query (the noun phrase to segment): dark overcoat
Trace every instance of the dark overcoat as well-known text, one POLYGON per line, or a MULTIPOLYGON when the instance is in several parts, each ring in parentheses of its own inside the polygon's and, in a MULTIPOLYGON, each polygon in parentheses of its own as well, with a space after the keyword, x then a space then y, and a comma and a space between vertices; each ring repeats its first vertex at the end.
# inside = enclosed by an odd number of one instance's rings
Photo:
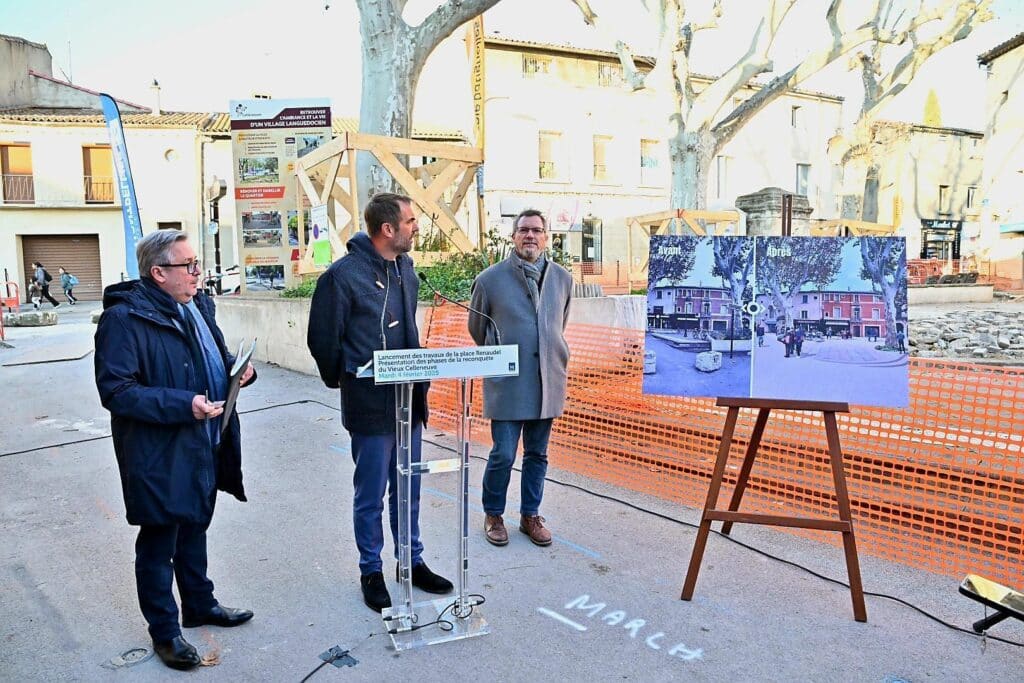
MULTIPOLYGON (((385 261, 376 250, 367 233, 360 232, 347 242, 348 253, 329 267, 319 278, 312 298, 307 333, 307 344, 326 387, 340 388, 343 426, 351 433, 378 435, 395 434, 395 387, 391 385, 376 385, 372 377, 357 378, 357 370, 372 360, 373 352, 384 347, 383 317, 386 298, 391 288, 400 288, 403 324, 400 344, 391 348, 420 349, 419 333, 415 318, 418 298, 418 281, 412 259, 407 255, 398 255, 395 261, 385 261)), ((429 415, 427 396, 429 382, 414 383, 413 398, 413 420, 425 425, 429 415)))
MULTIPOLYGON (((203 524, 211 521, 217 489, 224 491, 245 502, 242 480, 239 419, 234 412, 215 454, 205 422, 194 417, 191 400, 208 389, 203 366, 197 366, 192 345, 173 319, 182 320, 173 299, 148 280, 136 280, 108 286, 104 292, 104 309, 95 336, 95 375, 101 403, 111 414, 111 431, 120 474, 128 523, 135 525, 203 524)), ((193 298, 215 339, 227 369, 235 362, 216 323, 214 301, 200 292, 193 298)))
MULTIPOLYGON (((568 320, 572 290, 572 278, 567 270, 549 260, 541 282, 539 311, 535 308, 520 258, 514 252, 504 260, 485 269, 474 282, 470 307, 495 319, 503 344, 517 344, 519 348, 519 375, 515 377, 488 378, 484 380, 484 418, 514 421, 555 418, 562 414, 566 398, 567 372, 570 350, 563 334, 568 320)), ((497 340, 492 325, 482 316, 470 311, 468 322, 469 332, 477 344, 496 344, 497 340)))

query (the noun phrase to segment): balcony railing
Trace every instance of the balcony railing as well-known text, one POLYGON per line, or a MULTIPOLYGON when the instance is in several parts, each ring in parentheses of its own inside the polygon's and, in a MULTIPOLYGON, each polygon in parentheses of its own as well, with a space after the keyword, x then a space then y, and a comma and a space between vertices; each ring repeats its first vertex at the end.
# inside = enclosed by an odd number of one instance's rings
POLYGON ((542 179, 554 179, 557 177, 555 163, 547 161, 539 161, 539 177, 542 179))
POLYGON ((32 175, 28 174, 2 174, 3 202, 10 203, 30 204, 34 203, 34 180, 32 175))
POLYGON ((113 178, 108 176, 83 176, 86 203, 114 203, 114 185, 113 178))

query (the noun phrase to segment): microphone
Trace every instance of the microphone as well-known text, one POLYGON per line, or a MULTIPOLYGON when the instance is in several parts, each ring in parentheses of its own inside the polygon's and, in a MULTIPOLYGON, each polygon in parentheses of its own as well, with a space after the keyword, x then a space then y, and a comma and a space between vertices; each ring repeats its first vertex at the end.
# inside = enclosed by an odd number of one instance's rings
POLYGON ((420 271, 418 274, 419 279, 437 296, 470 312, 483 317, 488 320, 495 333, 496 340, 498 345, 502 345, 500 331, 496 322, 488 315, 467 305, 463 304, 448 297, 436 289, 429 281, 424 272, 420 271))

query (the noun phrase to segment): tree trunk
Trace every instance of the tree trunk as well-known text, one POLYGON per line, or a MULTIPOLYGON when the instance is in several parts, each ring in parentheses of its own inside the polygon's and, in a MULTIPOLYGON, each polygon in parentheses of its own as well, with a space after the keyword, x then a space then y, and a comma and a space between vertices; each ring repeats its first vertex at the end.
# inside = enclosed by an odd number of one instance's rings
POLYGON ((895 350, 898 346, 896 324, 896 297, 899 288, 895 283, 891 284, 887 282, 882 288, 882 293, 885 299, 886 311, 886 325, 885 346, 895 350))
POLYGON ((672 174, 671 209, 692 209, 703 210, 706 206, 706 200, 710 166, 715 154, 715 144, 714 135, 707 128, 696 131, 680 130, 669 139, 669 148, 672 174))
POLYGON ((861 220, 871 222, 878 222, 879 205, 878 201, 879 179, 880 166, 876 163, 871 163, 866 171, 862 201, 861 220))
MULTIPOLYGON (((388 31, 378 25, 377 17, 364 17, 361 23, 362 41, 362 78, 360 120, 360 132, 376 135, 407 138, 411 135, 411 120, 414 104, 416 87, 423 67, 423 61, 418 57, 413 44, 402 36, 409 31, 403 27, 391 26, 388 31)), ((357 173, 359 206, 365 206, 371 196, 379 192, 399 191, 390 175, 376 160, 372 153, 363 151, 358 154, 357 173)), ((399 158, 406 166, 408 160, 399 158)))

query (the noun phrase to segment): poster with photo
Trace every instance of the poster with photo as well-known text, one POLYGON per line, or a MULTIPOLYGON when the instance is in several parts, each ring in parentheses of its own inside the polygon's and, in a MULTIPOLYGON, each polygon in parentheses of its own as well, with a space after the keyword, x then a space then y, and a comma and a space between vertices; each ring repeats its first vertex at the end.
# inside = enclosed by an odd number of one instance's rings
POLYGON ((909 403, 909 377, 905 239, 897 237, 726 237, 656 236, 651 239, 645 351, 644 393, 681 396, 743 397, 846 402, 859 405, 906 407, 909 403))
POLYGON ((282 246, 282 230, 281 217, 279 211, 255 212, 242 212, 242 226, 243 244, 245 248, 278 247, 282 246))
POLYGON ((236 223, 239 227, 240 260, 247 270, 242 285, 243 291, 263 292, 276 290, 291 284, 297 276, 298 258, 297 200, 294 178, 295 161, 331 140, 331 113, 327 99, 260 100, 231 101, 230 107, 235 196, 236 223))

